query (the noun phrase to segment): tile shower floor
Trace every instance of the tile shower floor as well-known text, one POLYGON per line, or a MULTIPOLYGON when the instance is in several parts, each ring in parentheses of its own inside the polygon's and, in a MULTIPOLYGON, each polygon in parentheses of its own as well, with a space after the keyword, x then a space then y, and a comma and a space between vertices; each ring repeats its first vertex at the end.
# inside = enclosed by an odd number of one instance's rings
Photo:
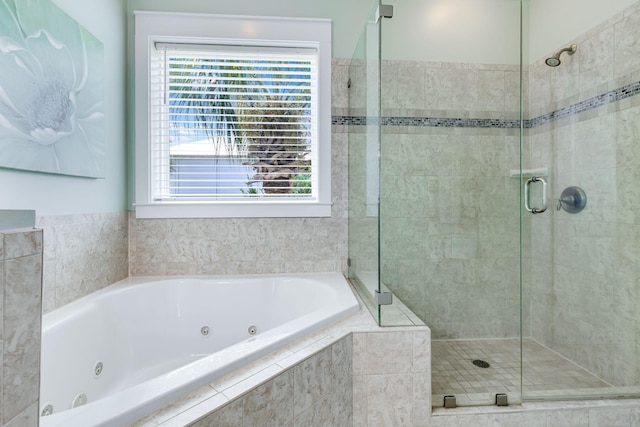
MULTIPOLYGON (((518 339, 497 339, 495 340, 433 340, 432 345, 432 384, 433 406, 443 406, 444 395, 455 395, 458 406, 488 404, 494 403, 496 393, 504 393, 519 401, 520 387, 520 343, 518 339), (489 369, 475 366, 472 362, 477 359, 490 363, 489 369)), ((562 395, 566 396, 569 392, 584 394, 605 388, 611 390, 611 385, 547 348, 532 340, 523 340, 523 387, 525 395, 532 394, 537 396, 562 395)))

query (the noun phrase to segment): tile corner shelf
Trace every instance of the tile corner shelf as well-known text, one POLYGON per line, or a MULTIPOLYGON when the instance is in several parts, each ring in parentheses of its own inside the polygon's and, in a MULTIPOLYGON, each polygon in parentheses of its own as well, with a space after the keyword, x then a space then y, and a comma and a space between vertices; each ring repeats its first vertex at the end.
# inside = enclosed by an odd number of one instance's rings
MULTIPOLYGON (((549 176, 548 169, 549 168, 544 167, 540 168, 522 169, 522 177, 527 178, 534 176, 549 176)), ((520 169, 511 169, 508 177, 515 178, 520 178, 520 169)))

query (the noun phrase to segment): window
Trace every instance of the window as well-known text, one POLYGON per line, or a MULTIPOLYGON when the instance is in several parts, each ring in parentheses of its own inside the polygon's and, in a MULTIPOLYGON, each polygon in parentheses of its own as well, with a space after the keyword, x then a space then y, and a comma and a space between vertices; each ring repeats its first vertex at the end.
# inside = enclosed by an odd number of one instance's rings
POLYGON ((305 20, 206 15, 136 12, 136 213, 138 217, 189 217, 330 216, 330 22, 325 20, 305 20))

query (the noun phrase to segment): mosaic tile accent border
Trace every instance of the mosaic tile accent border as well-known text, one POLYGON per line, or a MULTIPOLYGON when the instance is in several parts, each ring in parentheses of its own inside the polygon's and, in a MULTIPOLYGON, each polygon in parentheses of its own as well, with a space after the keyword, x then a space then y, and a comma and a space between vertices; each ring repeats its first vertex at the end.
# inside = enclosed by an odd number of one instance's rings
MULTIPOLYGON (((408 126, 431 127, 456 127, 460 128, 464 127, 471 128, 520 128, 520 120, 500 119, 485 119, 463 118, 448 118, 426 117, 381 117, 382 126, 408 126)), ((379 121, 378 117, 368 116, 332 116, 332 125, 353 126, 376 125, 379 121)))
MULTIPOLYGON (((640 94, 640 81, 638 81, 590 98, 532 119, 524 120, 522 124, 524 128, 530 129, 562 119, 640 94)), ((456 118, 412 117, 382 117, 382 126, 407 126, 430 127, 475 128, 487 128, 516 129, 520 127, 520 121, 509 119, 490 119, 456 118)), ((332 125, 346 126, 345 125, 359 126, 379 124, 379 117, 363 116, 332 116, 332 125)))
POLYGON ((568 106, 526 121, 525 122, 525 128, 532 128, 575 115, 587 111, 640 94, 640 81, 621 87, 605 93, 568 106))
POLYGON ((434 127, 459 127, 482 128, 520 128, 520 120, 498 119, 484 119, 462 118, 438 118, 390 117, 383 117, 382 122, 382 126, 411 126, 434 127))

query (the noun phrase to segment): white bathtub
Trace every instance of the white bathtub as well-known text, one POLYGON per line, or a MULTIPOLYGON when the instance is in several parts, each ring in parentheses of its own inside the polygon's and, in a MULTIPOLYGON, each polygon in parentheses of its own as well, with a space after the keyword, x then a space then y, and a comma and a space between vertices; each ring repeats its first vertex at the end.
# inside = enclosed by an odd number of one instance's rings
POLYGON ((140 278, 126 279, 45 315, 43 320, 40 411, 51 406, 53 414, 40 417, 40 427, 63 426, 118 426, 130 423, 195 389, 306 334, 357 311, 358 304, 343 276, 337 273, 289 275, 140 278))

